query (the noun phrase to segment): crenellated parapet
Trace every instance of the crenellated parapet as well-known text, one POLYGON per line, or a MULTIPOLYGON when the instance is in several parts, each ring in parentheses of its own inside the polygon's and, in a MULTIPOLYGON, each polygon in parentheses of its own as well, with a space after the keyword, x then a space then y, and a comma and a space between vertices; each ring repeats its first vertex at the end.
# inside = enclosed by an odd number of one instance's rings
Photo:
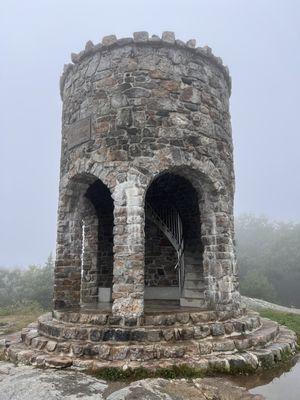
POLYGON ((163 32, 161 37, 154 35, 150 36, 148 32, 144 31, 134 32, 132 37, 127 37, 118 39, 115 35, 110 35, 103 37, 101 43, 94 44, 92 41, 88 41, 85 46, 84 50, 78 53, 71 53, 71 57, 72 63, 66 64, 64 66, 63 73, 60 80, 60 85, 61 97, 63 91, 65 80, 68 74, 74 67, 74 66, 82 61, 87 57, 99 52, 99 53, 106 52, 115 48, 127 46, 143 46, 180 48, 185 49, 194 54, 208 61, 219 69, 223 74, 230 92, 231 90, 231 79, 228 67, 223 64, 222 58, 215 56, 209 46, 196 47, 196 39, 191 39, 185 42, 179 39, 176 39, 174 32, 167 31, 163 32))

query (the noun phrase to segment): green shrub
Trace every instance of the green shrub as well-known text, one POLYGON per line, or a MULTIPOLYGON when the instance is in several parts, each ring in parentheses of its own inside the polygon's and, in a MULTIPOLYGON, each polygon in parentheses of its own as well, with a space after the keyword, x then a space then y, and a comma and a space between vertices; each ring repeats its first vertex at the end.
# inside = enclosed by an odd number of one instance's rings
POLYGON ((0 312, 3 315, 7 315, 13 311, 21 309, 27 310, 31 307, 39 307, 45 309, 50 309, 52 304, 53 282, 54 263, 51 254, 44 266, 39 266, 33 265, 24 270, 15 269, 11 270, 5 269, 0 269, 0 301, 1 307, 0 312))

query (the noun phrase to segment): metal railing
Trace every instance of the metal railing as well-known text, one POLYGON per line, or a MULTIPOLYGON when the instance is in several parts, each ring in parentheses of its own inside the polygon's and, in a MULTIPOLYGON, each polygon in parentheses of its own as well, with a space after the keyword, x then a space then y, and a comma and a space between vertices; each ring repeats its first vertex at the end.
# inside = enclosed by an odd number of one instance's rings
POLYGON ((160 230, 164 233, 176 251, 177 255, 177 262, 174 268, 178 269, 179 281, 180 295, 182 291, 184 283, 185 276, 184 259, 184 248, 183 227, 181 218, 179 212, 172 206, 161 208, 154 208, 148 203, 146 203, 146 217, 156 224, 160 230))

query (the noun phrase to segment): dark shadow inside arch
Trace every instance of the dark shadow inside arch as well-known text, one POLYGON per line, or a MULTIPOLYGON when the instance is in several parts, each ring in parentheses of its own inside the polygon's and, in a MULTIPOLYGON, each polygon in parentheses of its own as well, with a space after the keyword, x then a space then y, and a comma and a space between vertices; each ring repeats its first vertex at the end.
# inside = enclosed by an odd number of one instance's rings
POLYGON ((145 299, 160 299, 173 300, 181 298, 191 299, 191 305, 197 305, 197 301, 203 296, 203 246, 201 240, 201 218, 199 208, 199 201, 197 192, 188 179, 173 173, 164 173, 155 179, 147 190, 145 202, 145 214, 146 218, 145 227, 145 299), (182 245, 179 244, 182 237, 182 245))
POLYGON ((92 205, 91 212, 86 215, 83 220, 83 227, 82 278, 82 303, 111 302, 111 292, 113 276, 113 223, 114 219, 113 214, 114 206, 110 191, 107 186, 98 179, 90 185, 86 191, 85 196, 92 205))

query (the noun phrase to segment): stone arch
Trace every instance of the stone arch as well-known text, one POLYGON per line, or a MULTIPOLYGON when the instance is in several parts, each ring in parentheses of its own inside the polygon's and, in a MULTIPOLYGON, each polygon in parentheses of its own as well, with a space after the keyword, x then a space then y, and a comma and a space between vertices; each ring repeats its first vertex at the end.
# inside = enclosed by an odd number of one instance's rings
POLYGON ((73 176, 61 186, 58 216, 58 228, 55 287, 55 308, 76 307, 83 303, 97 303, 99 299, 109 301, 111 296, 113 257, 113 200, 109 189, 97 176, 87 173, 81 173, 73 176))
POLYGON ((73 182, 79 182, 83 183, 86 182, 91 183, 97 179, 101 180, 108 188, 112 195, 116 182, 116 172, 117 168, 114 166, 107 166, 101 163, 96 162, 93 158, 93 156, 88 160, 82 160, 80 159, 76 161, 69 172, 61 177, 60 184, 60 190, 69 189, 73 182))
POLYGON ((135 162, 135 166, 146 178, 146 186, 150 185, 152 180, 158 175, 167 171, 175 171, 183 176, 185 176, 192 181, 194 186, 198 187, 200 182, 203 189, 203 192, 221 196, 229 194, 227 192, 234 189, 230 185, 226 185, 224 181, 224 177, 219 170, 210 159, 202 155, 198 158, 184 150, 172 149, 160 150, 150 161, 144 160, 142 165, 137 159, 135 162))
POLYGON ((203 246, 201 236, 201 218, 200 205, 203 201, 204 196, 203 191, 199 192, 199 186, 196 190, 190 178, 190 172, 188 168, 170 168, 157 174, 151 181, 146 190, 144 198, 146 220, 145 221, 145 299, 170 299, 174 300, 189 296, 195 297, 190 303, 194 306, 203 296, 204 287, 203 278, 203 246), (197 279, 196 292, 194 286, 197 279), (189 281, 192 276, 193 282, 189 281))

